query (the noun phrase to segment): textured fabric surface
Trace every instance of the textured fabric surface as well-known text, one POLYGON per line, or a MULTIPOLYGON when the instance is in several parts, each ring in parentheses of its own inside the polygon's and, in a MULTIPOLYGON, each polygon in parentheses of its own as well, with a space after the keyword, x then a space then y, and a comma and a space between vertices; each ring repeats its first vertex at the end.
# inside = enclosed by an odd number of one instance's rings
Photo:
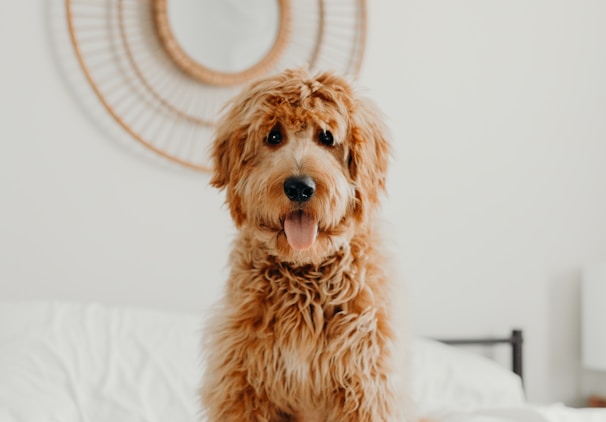
POLYGON ((200 321, 194 317, 136 310, 116 309, 95 305, 56 304, 44 303, 23 303, 0 305, 0 422, 45 421, 111 422, 120 421, 194 421, 197 410, 196 390, 200 375, 198 345, 200 321))
POLYGON ((414 398, 423 414, 433 414, 446 411, 498 407, 513 407, 523 405, 525 401, 524 391, 520 378, 508 369, 484 357, 434 341, 423 339, 416 339, 413 344, 412 387, 414 398))

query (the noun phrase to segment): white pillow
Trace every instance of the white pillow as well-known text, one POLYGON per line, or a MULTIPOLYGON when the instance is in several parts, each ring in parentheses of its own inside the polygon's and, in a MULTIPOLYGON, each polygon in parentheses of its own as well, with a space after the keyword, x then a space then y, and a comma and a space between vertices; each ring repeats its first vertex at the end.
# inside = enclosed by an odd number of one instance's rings
POLYGON ((198 410, 197 387, 200 381, 199 354, 200 318, 183 315, 90 305, 35 303, 0 303, 0 422, 15 422, 59 421, 64 422, 114 422, 119 421, 138 422, 195 421, 198 410))
POLYGON ((413 341, 412 387, 412 394, 421 415, 433 415, 451 411, 467 410, 492 407, 515 407, 525 403, 525 397, 521 380, 517 375, 487 358, 434 341, 423 339, 417 339, 413 341))

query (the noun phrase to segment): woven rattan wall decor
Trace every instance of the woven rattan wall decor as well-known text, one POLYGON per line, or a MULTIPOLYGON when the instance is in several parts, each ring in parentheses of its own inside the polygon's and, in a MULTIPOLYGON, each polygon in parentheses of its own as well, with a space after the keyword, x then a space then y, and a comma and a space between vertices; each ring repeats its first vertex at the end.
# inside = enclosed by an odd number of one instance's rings
POLYGON ((359 71, 364 51, 366 32, 366 0, 315 0, 311 1, 270 0, 250 2, 245 0, 188 0, 146 0, 65 0, 69 32, 79 64, 98 98, 109 113, 134 139, 163 157, 195 170, 209 171, 208 151, 214 123, 224 103, 239 91, 243 85, 260 76, 291 67, 308 66, 312 70, 332 70, 355 77, 359 71), (181 26, 188 30, 204 28, 206 32, 194 36, 194 43, 202 39, 211 52, 237 59, 242 58, 251 51, 248 33, 243 30, 240 34, 231 27, 222 33, 228 19, 237 16, 236 29, 243 28, 248 15, 244 7, 262 17, 266 15, 259 7, 270 8, 274 18, 273 26, 261 21, 256 22, 257 31, 266 41, 266 45, 255 55, 232 68, 219 68, 196 55, 186 45, 181 26), (176 6, 193 8, 187 19, 175 22, 176 6), (229 50, 227 37, 234 46, 229 50))

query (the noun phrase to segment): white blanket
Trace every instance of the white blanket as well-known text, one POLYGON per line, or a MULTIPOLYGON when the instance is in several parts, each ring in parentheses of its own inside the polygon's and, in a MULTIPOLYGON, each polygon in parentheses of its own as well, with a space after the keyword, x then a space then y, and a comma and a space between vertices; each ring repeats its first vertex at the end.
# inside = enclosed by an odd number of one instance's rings
POLYGON ((6 304, 0 307, 0 422, 138 422, 195 421, 198 408, 196 391, 200 376, 198 361, 199 320, 194 317, 136 310, 115 309, 96 305, 79 305, 33 303, 29 304, 6 304))
POLYGON ((548 406, 538 406, 526 405, 512 408, 492 409, 477 409, 472 411, 458 412, 451 412, 431 419, 436 422, 606 422, 606 409, 573 409, 560 404, 555 404, 548 406))

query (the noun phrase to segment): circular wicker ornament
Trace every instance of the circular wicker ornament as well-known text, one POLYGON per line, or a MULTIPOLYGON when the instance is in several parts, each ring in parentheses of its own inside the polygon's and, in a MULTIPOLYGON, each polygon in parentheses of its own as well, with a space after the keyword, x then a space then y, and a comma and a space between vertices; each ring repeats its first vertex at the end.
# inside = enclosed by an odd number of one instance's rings
POLYGON ((366 0, 328 0, 304 1, 276 0, 279 8, 279 23, 277 35, 273 45, 259 61, 247 69, 231 73, 214 70, 194 60, 180 47, 171 30, 167 14, 166 0, 65 0, 69 31, 77 59, 88 81, 106 110, 133 138, 151 150, 172 161, 196 170, 211 171, 208 151, 215 121, 223 105, 247 83, 258 77, 294 67, 308 66, 311 71, 332 70, 344 75, 357 76, 363 56, 366 34, 366 0))

